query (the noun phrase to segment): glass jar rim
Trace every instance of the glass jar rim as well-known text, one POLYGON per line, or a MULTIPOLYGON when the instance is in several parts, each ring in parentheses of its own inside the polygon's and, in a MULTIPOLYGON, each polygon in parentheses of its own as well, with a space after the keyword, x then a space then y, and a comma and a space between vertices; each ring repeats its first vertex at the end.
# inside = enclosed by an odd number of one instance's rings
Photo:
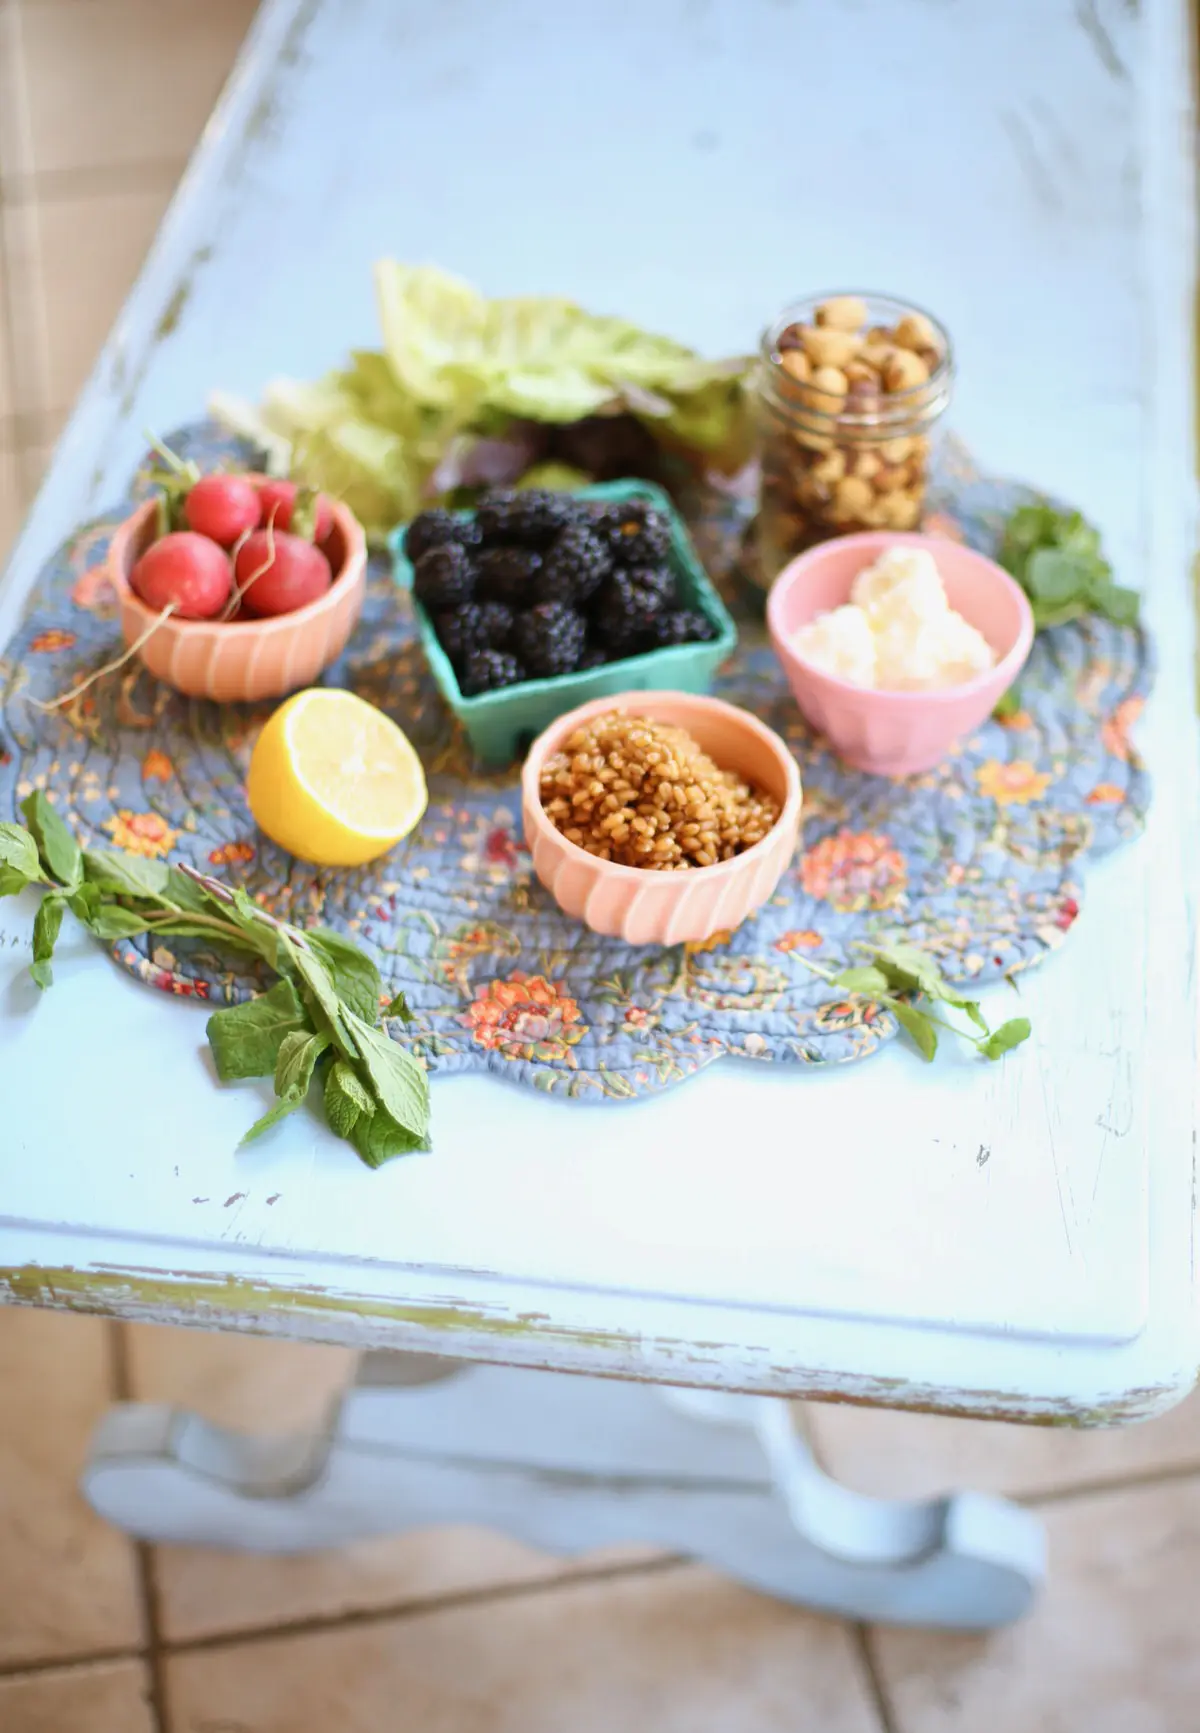
MULTIPOLYGON (((763 331, 760 340, 760 357, 773 370, 785 371, 777 339, 783 331, 800 320, 804 308, 814 312, 817 306, 834 299, 858 299, 869 305, 884 306, 895 311, 898 316, 917 315, 927 320, 936 333, 940 353, 938 362, 926 381, 903 390, 886 394, 887 412, 881 419, 891 419, 905 411, 906 405, 918 405, 922 397, 928 397, 932 388, 946 386, 954 373, 954 352, 948 331, 939 319, 916 303, 881 293, 864 290, 843 289, 803 296, 787 304, 763 331)), ((854 421, 879 420, 880 415, 864 416, 852 410, 815 411, 833 419, 854 421)))

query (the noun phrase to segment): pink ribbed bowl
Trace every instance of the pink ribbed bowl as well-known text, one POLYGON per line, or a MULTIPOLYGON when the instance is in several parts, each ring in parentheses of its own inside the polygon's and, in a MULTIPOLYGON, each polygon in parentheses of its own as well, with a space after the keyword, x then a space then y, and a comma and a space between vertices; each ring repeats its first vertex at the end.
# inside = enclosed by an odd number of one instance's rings
POLYGON ((991 559, 945 537, 917 533, 869 532, 834 539, 804 552, 783 568, 770 592, 766 615, 771 638, 800 710, 849 766, 877 775, 901 777, 933 769, 986 720, 1027 660, 1033 637, 1033 618, 1027 597, 1012 577, 991 559), (896 692, 865 689, 821 671, 803 658, 792 646, 797 632, 817 615, 848 602, 853 580, 885 550, 900 544, 925 548, 933 555, 942 576, 949 604, 983 635, 998 658, 992 670, 963 685, 933 692, 896 692))
MULTIPOLYGON (((260 620, 216 621, 167 618, 146 641, 137 653, 150 672, 185 695, 223 702, 254 702, 280 696, 310 684, 341 653, 360 615, 365 593, 366 553, 364 533, 356 518, 342 504, 332 501, 333 527, 325 547, 335 576, 329 590, 317 600, 289 614, 260 620)), ((132 591, 129 580, 132 569, 154 537, 156 502, 149 499, 117 528, 108 547, 107 570, 119 600, 122 632, 127 645, 133 644, 156 618, 156 611, 146 606, 132 591)))
POLYGON ((666 691, 640 691, 601 698, 562 715, 532 744, 521 775, 524 830, 536 875, 563 910, 598 933, 634 944, 673 944, 701 941, 736 927, 772 896, 792 858, 799 830, 802 796, 798 766, 782 739, 749 713, 711 697, 666 691), (567 840, 546 817, 540 798, 541 767, 580 723, 615 710, 684 728, 722 769, 731 770, 780 801, 781 817, 768 835, 733 860, 690 871, 656 872, 600 860, 567 840))

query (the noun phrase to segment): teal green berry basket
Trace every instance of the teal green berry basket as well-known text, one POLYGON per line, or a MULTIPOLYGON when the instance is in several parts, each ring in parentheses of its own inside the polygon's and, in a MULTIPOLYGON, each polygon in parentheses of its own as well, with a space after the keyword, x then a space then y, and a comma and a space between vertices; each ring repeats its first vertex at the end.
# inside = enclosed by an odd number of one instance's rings
MULTIPOLYGON (((559 715, 595 699, 628 691, 657 689, 701 693, 709 691, 716 671, 737 646, 736 626, 701 566, 683 522, 664 490, 648 481, 620 480, 579 489, 577 497, 602 501, 644 499, 662 512, 670 523, 671 541, 668 559, 675 576, 683 606, 703 613, 717 632, 714 640, 657 649, 581 672, 529 681, 474 697, 464 696, 427 612, 414 597, 413 606, 425 655, 441 695, 467 734, 477 756, 487 764, 508 763, 523 755, 533 740, 559 715)), ((414 571, 403 550, 407 526, 400 526, 389 538, 395 582, 410 590, 414 571)))

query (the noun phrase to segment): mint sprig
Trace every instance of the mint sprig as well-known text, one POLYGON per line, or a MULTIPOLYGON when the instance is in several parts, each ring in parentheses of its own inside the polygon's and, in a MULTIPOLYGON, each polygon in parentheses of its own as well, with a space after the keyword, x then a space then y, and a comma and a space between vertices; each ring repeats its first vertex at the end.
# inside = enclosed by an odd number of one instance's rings
MULTIPOLYGON (((40 988, 51 985, 54 948, 67 908, 99 939, 139 936, 203 938, 215 947, 258 957, 280 977, 269 992, 211 1013, 206 1033, 221 1082, 273 1076, 276 1103, 245 1135, 248 1142, 306 1103, 312 1082, 319 1082, 331 1130, 351 1143, 363 1161, 374 1167, 395 1156, 429 1147, 429 1098, 426 1072, 411 1053, 393 1041, 380 1025, 382 982, 374 962, 343 934, 321 927, 308 932, 275 918, 244 892, 192 870, 115 851, 83 851, 44 793, 37 790, 21 806, 26 825, 0 823, 0 897, 32 887, 44 893, 34 923, 32 974, 40 988)), ((388 1005, 386 1014, 408 1020, 408 1007, 400 993, 388 1005)))
POLYGON ((1077 511, 1063 512, 1044 501, 1018 507, 1007 520, 997 560, 1016 579, 1030 599, 1036 630, 1044 630, 1092 613, 1124 626, 1137 623, 1139 609, 1138 592, 1116 584, 1110 562, 1103 556, 1100 532, 1077 511))
POLYGON ((801 963, 848 997, 866 1000, 889 1009, 925 1059, 932 1062, 938 1050, 938 1030, 946 1031, 970 1042, 984 1059, 995 1061, 1027 1039, 1032 1027, 1025 1017, 1010 1019, 992 1031, 977 1001, 968 998, 948 982, 933 958, 915 946, 899 940, 884 944, 861 944, 856 947, 869 956, 871 962, 834 972, 801 955, 801 963), (936 1015, 926 1007, 936 1002, 961 1011, 971 1026, 967 1029, 936 1015))

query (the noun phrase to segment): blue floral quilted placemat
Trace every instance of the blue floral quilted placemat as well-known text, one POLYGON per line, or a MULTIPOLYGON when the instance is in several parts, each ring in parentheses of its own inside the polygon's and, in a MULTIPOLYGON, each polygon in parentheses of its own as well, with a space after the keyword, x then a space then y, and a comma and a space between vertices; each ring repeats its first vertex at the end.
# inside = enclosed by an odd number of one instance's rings
MULTIPOLYGON (((1130 735, 1151 683, 1151 653, 1142 633, 1091 619, 1042 635, 1020 684, 1021 708, 1002 723, 992 720, 937 772, 894 783, 847 770, 802 721, 734 569, 749 510, 744 500, 706 498, 691 513, 701 554, 739 613, 741 647, 718 681, 719 694, 756 712, 785 737, 800 762, 806 796, 802 837, 793 865, 768 907, 737 931, 698 945, 637 949, 596 936, 562 915, 534 878, 521 833, 516 772, 480 774, 455 734, 422 661, 407 599, 393 587, 385 559, 373 563, 365 612, 348 651, 325 679, 354 689, 396 718, 423 755, 431 800, 419 829, 380 863, 354 872, 324 872, 295 861, 257 833, 242 792, 250 745, 268 710, 187 701, 131 665, 58 712, 40 712, 27 698, 52 699, 116 653, 120 628, 102 564, 109 536, 131 500, 75 532, 45 569, 22 626, 0 660, 0 813, 9 817, 32 787, 45 788, 84 841, 187 862, 227 877, 289 920, 346 927, 375 955, 389 989, 405 989, 415 1018, 390 1028, 437 1072, 487 1069, 545 1090, 593 1099, 634 1097, 681 1081, 727 1053, 764 1062, 831 1063, 865 1057, 898 1032, 890 1013, 866 1003, 845 1003, 803 964, 806 957, 836 969, 853 960, 854 941, 898 930, 935 953, 952 979, 985 983, 1033 965, 1063 941, 1079 911, 1085 859, 1139 832, 1150 789, 1130 735)), ((982 477, 951 447, 926 524, 992 552, 1003 520, 1032 490, 982 477)), ((170 950, 141 940, 114 946, 117 961, 155 987, 216 1002, 239 998, 257 985, 205 950, 176 940, 170 950)), ((170 440, 207 468, 249 455, 204 423, 170 440)))

